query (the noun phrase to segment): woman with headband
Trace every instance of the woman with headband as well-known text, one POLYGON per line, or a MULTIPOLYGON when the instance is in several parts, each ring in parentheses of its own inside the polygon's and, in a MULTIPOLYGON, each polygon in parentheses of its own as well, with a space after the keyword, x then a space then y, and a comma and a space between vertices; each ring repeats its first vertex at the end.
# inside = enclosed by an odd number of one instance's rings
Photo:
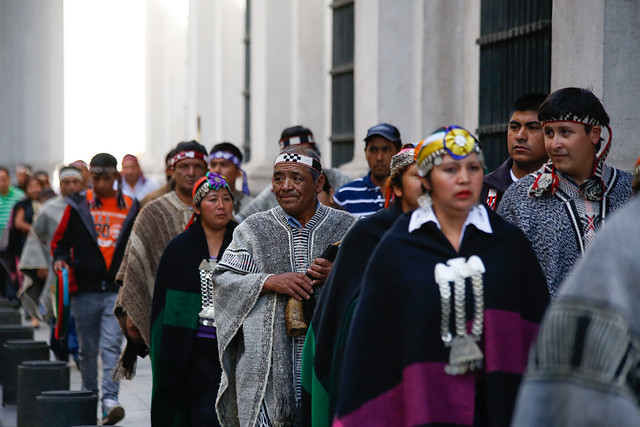
POLYGON ((346 336, 360 291, 362 275, 377 244, 385 233, 402 213, 418 208, 418 199, 424 192, 414 157, 415 149, 414 144, 406 144, 403 149, 391 158, 391 174, 387 181, 386 208, 357 221, 347 234, 342 242, 333 268, 333 272, 326 283, 311 324, 304 350, 302 371, 304 392, 302 403, 302 425, 326 426, 330 424, 331 408, 335 408, 335 390, 344 352, 346 336))
POLYGON ((215 318, 213 310, 211 273, 232 239, 233 231, 237 224, 232 220, 233 208, 233 198, 229 184, 223 176, 209 172, 196 183, 193 190, 193 217, 186 230, 171 241, 165 250, 159 264, 151 311, 151 354, 153 373, 153 383, 151 417, 153 425, 174 425, 219 426, 215 410, 215 401, 221 374, 217 345, 215 318))
POLYGON ((449 126, 432 134, 416 148, 416 160, 423 185, 428 192, 419 199, 420 208, 399 217, 377 246, 369 261, 348 337, 333 420, 335 426, 381 425, 410 425, 509 426, 518 387, 527 362, 528 351, 549 298, 544 277, 529 243, 522 232, 479 203, 484 167, 482 152, 476 139, 465 130, 456 126, 449 126))

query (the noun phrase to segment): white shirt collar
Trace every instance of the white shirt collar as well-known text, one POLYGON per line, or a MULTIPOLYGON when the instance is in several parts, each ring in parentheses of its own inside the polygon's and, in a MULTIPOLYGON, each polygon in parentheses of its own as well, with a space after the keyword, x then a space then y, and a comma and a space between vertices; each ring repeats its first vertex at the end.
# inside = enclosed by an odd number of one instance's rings
MULTIPOLYGON (((486 233, 492 234, 492 230, 486 208, 482 205, 478 204, 473 207, 469 213, 463 225, 461 234, 460 235, 460 242, 461 244, 467 225, 473 224, 477 229, 486 233)), ((408 230, 410 233, 418 229, 427 222, 434 222, 440 230, 441 226, 432 208, 427 209, 420 207, 412 213, 408 230)))
POLYGON ((513 172, 513 169, 509 169, 510 175, 513 182, 516 182, 520 179, 518 178, 517 178, 513 172))

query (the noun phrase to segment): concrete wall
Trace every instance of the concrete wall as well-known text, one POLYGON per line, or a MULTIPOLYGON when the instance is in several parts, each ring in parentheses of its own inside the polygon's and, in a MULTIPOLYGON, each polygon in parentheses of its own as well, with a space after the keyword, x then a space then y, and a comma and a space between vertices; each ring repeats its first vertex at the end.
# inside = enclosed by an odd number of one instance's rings
POLYGON ((441 125, 458 124, 472 130, 477 127, 478 117, 479 49, 475 43, 480 31, 480 1, 444 0, 399 2, 391 0, 376 0, 355 3, 355 141, 354 160, 341 168, 351 176, 360 176, 368 170, 365 159, 363 139, 368 128, 380 122, 390 122, 399 128, 403 142, 419 142, 441 125))
POLYGON ((63 15, 62 1, 40 0, 0 0, 0 164, 11 167, 18 163, 26 162, 35 168, 50 171, 63 160, 63 124, 64 120, 63 97, 63 15))
POLYGON ((640 105, 640 49, 640 33, 638 29, 640 22, 640 2, 625 0, 555 0, 553 6, 552 39, 552 90, 570 86, 590 88, 601 100, 611 119, 611 125, 613 132, 613 144, 607 162, 612 166, 631 171, 640 153, 636 129, 639 117, 640 105))

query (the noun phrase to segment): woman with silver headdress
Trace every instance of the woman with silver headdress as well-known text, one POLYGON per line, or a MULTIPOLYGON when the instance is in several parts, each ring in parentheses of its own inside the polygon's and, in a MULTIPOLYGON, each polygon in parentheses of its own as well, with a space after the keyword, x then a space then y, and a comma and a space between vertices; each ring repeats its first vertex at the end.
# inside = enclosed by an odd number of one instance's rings
POLYGON ((153 425, 219 426, 215 410, 215 401, 221 376, 221 369, 218 354, 214 312, 213 308, 211 275, 214 267, 231 241, 236 224, 232 219, 234 205, 231 190, 225 178, 215 173, 209 172, 194 185, 193 196, 194 216, 184 232, 175 237, 167 246, 159 263, 151 311, 151 353, 153 376, 151 419, 153 425))
POLYGON ((528 351, 549 298, 544 277, 529 243, 522 232, 479 204, 484 168, 482 152, 476 139, 465 130, 456 126, 449 126, 434 133, 416 147, 416 160, 426 194, 419 199, 420 208, 399 217, 377 246, 367 266, 360 295, 347 340, 334 419, 335 426, 380 425, 487 425, 496 426, 509 425, 518 387, 526 365, 528 351))

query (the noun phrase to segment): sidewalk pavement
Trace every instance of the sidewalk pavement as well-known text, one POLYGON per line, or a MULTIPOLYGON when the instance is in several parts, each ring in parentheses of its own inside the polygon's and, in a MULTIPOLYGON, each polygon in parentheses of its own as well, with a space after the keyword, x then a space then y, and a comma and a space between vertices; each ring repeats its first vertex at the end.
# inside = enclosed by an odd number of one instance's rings
MULTIPOLYGON (((125 418, 116 425, 131 427, 147 427, 151 425, 150 420, 151 387, 152 379, 150 360, 148 356, 143 359, 138 358, 136 376, 131 380, 121 380, 120 384, 119 401, 125 410, 125 418)), ((8 405, 0 408, 0 427, 17 427, 16 405, 8 405)), ((70 390, 81 390, 81 375, 74 362, 70 361, 70 390)), ((49 342, 50 327, 42 322, 40 327, 34 331, 34 340, 49 342)), ((102 418, 100 402, 98 403, 98 424, 102 418)), ((50 352, 52 361, 54 357, 50 352)), ((102 383, 99 378, 98 384, 102 383)))

